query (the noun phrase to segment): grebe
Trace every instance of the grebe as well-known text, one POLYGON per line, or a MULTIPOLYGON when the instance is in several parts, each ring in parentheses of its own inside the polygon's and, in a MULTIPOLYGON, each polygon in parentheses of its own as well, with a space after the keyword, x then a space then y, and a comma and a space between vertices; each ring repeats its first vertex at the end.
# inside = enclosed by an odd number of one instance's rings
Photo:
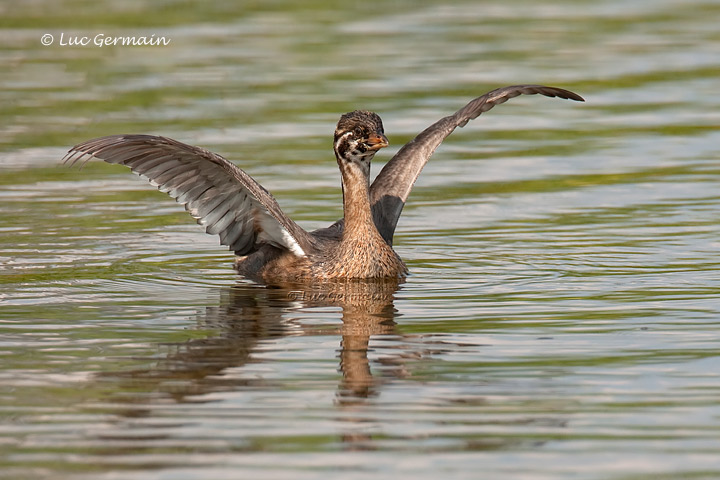
POLYGON ((283 213, 274 197, 248 174, 219 155, 202 148, 188 145, 169 138, 146 135, 113 135, 87 141, 73 147, 62 160, 67 163, 85 162, 94 157, 112 163, 125 165, 174 198, 212 235, 219 235, 221 243, 237 254, 235 268, 244 276, 263 283, 296 282, 306 283, 342 279, 401 278, 409 272, 392 247, 393 235, 403 207, 420 172, 437 147, 458 127, 462 127, 482 113, 516 96, 534 94, 583 101, 582 97, 568 90, 540 85, 516 85, 497 89, 473 100, 454 114, 440 119, 402 147, 384 167, 370 186, 370 163, 377 151, 388 145, 381 118, 373 112, 358 110, 342 115, 334 133, 334 150, 342 181, 344 218, 325 228, 308 233, 283 213))

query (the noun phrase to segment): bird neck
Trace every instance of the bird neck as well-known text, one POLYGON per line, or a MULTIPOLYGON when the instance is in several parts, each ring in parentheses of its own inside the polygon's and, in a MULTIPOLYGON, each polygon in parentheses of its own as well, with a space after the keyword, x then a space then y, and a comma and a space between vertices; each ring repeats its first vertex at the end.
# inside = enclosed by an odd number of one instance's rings
POLYGON ((371 211, 369 195, 369 172, 364 172, 360 166, 352 163, 346 164, 340 162, 342 178, 343 201, 343 205, 345 225, 343 237, 346 239, 351 238, 358 238, 379 235, 373 220, 371 211))

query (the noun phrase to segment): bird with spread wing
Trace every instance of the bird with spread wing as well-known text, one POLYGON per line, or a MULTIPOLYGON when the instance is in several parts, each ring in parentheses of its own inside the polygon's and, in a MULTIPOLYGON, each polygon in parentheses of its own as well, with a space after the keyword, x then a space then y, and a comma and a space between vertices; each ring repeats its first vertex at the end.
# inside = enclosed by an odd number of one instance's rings
POLYGON ((239 272, 249 278, 267 283, 288 282, 313 282, 336 279, 400 278, 409 272, 392 247, 394 233, 404 205, 420 172, 436 149, 452 132, 495 106, 517 96, 536 94, 584 102, 582 97, 568 90, 540 85, 516 85, 497 89, 475 99, 453 114, 438 120, 401 148, 370 185, 370 163, 376 152, 389 144, 380 117, 372 112, 360 110, 343 115, 337 125, 334 136, 334 150, 342 181, 344 218, 328 227, 308 233, 284 213, 275 198, 246 172, 219 155, 205 149, 164 137, 147 135, 112 135, 87 141, 74 146, 63 159, 68 163, 84 162, 94 157, 109 163, 126 165, 175 199, 212 235, 218 235, 221 243, 237 254, 235 265, 239 272))

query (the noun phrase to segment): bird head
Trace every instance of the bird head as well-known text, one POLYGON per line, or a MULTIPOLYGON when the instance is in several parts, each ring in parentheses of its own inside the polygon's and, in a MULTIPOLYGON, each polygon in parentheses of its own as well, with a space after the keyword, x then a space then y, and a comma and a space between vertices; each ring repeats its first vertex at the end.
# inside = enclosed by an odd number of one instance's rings
POLYGON ((334 150, 339 164, 342 168, 344 164, 357 164, 369 173, 369 165, 376 152, 382 148, 388 146, 388 140, 384 133, 382 121, 376 113, 358 110, 342 115, 337 125, 334 136, 334 150))

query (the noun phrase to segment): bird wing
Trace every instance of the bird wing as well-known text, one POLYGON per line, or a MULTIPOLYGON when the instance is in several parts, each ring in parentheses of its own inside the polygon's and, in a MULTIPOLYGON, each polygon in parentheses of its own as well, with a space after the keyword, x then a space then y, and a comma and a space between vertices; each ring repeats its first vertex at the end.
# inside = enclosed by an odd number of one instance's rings
POLYGON ((582 97, 568 90, 538 85, 517 85, 499 88, 473 100, 454 114, 441 119, 427 128, 400 149, 397 153, 383 168, 370 187, 370 200, 372 207, 374 221, 379 232, 387 242, 391 244, 397 223, 405 203, 419 174, 437 147, 458 127, 463 127, 471 120, 476 118, 481 114, 510 99, 520 95, 540 94, 545 96, 584 101, 582 97))
POLYGON ((113 135, 87 141, 73 147, 63 159, 65 163, 87 162, 92 156, 110 163, 126 165, 135 173, 145 177, 161 191, 169 194, 206 228, 206 233, 219 235, 221 244, 226 245, 238 255, 247 255, 255 251, 263 244, 270 244, 290 251, 297 256, 303 256, 314 247, 314 241, 310 235, 284 214, 273 196, 245 172, 219 155, 199 147, 191 146, 169 138, 146 135, 113 135))

